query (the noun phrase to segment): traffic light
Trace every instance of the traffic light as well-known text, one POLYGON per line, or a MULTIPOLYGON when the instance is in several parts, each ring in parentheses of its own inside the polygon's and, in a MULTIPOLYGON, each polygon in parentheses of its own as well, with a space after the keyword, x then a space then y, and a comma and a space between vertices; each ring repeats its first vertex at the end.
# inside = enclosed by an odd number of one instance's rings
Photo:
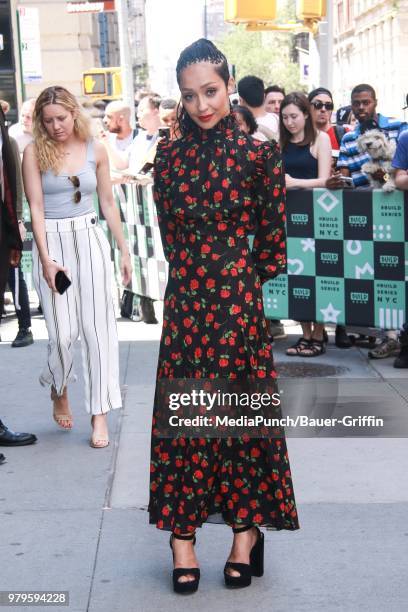
POLYGON ((106 74, 104 73, 87 72, 83 74, 83 86, 85 95, 107 95, 107 89, 106 74))
POLYGON ((225 21, 237 23, 242 22, 273 21, 276 17, 276 0, 225 0, 224 10, 225 14, 225 21))
POLYGON ((120 67, 108 67, 106 68, 93 68, 83 73, 83 89, 84 95, 101 99, 110 99, 112 100, 121 98, 122 94, 122 90, 121 71, 120 67))
POLYGON ((296 14, 297 18, 301 21, 311 19, 320 19, 326 15, 326 0, 296 0, 296 14))

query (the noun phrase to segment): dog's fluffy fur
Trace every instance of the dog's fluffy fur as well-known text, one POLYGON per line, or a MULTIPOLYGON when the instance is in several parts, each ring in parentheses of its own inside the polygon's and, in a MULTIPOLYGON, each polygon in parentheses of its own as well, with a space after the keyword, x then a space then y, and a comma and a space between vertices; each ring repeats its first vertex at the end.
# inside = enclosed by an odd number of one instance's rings
POLYGON ((358 148, 361 153, 367 153, 371 156, 372 160, 363 164, 361 169, 368 177, 370 184, 373 188, 380 189, 387 192, 390 192, 396 189, 395 182, 395 170, 391 164, 396 148, 396 144, 394 140, 389 140, 383 132, 376 129, 367 131, 358 137, 357 144, 358 148), (373 178, 373 174, 378 170, 383 170, 387 176, 386 182, 384 183, 373 178))

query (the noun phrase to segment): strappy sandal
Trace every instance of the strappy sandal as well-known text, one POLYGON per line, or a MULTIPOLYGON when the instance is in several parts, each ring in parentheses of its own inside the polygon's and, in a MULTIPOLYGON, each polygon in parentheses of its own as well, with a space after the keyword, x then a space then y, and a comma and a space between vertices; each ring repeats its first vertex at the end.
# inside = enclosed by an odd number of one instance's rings
MULTIPOLYGON (((173 571, 173 586, 174 592, 182 594, 190 594, 196 592, 198 588, 200 579, 200 568, 175 568, 173 571), (189 580, 180 582, 179 578, 188 575, 194 576, 194 580, 189 580)), ((173 564, 174 562, 174 552, 172 544, 173 538, 188 541, 193 541, 193 547, 196 542, 195 532, 189 535, 181 535, 172 533, 170 537, 170 546, 173 556, 173 564)))
MULTIPOLYGON (((91 436, 90 442, 90 446, 93 448, 105 448, 109 446, 109 439, 107 438, 101 438, 99 437, 93 432, 91 436)), ((94 417, 92 415, 91 420, 91 424, 93 424, 93 419, 94 417)))
POLYGON ((67 390, 65 386, 62 396, 58 396, 56 389, 52 385, 51 390, 51 399, 53 402, 53 418, 59 427, 65 430, 71 430, 73 426, 73 419, 72 414, 69 414, 58 412, 58 403, 61 398, 66 399, 67 397, 67 390))
POLYGON ((298 356, 302 354, 302 350, 309 348, 310 344, 311 341, 303 337, 300 337, 297 342, 286 350, 286 355, 291 356, 298 356))
POLYGON ((299 354, 303 357, 314 357, 322 355, 326 352, 324 339, 319 340, 312 338, 308 347, 302 352, 299 354))
MULTIPOLYGON (((250 563, 248 564, 231 562, 227 561, 224 568, 224 576, 226 587, 240 588, 250 586, 252 576, 261 577, 264 572, 264 535, 257 526, 257 540, 250 552, 250 563), (239 572, 239 576, 232 575, 226 570, 230 569, 239 572)), ((252 528, 254 525, 246 525, 239 528, 233 528, 233 533, 238 533, 246 531, 252 528)))

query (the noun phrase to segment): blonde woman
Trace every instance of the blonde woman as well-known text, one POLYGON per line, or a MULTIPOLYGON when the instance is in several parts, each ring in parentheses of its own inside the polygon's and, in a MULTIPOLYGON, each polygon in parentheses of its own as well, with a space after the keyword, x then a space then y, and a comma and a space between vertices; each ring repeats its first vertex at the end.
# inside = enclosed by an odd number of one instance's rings
POLYGON ((54 419, 63 429, 72 429, 73 420, 68 401, 67 383, 75 379, 73 371, 73 348, 76 338, 81 337, 84 369, 86 408, 91 415, 92 433, 90 444, 95 448, 106 447, 109 443, 106 415, 110 410, 121 406, 118 357, 118 343, 112 298, 110 293, 111 283, 110 247, 100 226, 93 206, 94 194, 97 190, 101 209, 121 251, 122 280, 125 286, 129 283, 131 275, 130 257, 121 226, 120 217, 112 196, 108 157, 103 146, 91 138, 88 119, 82 114, 76 98, 64 88, 55 86, 45 89, 36 100, 33 119, 34 142, 25 149, 23 161, 23 175, 26 194, 30 205, 34 237, 33 250, 34 282, 41 301, 49 336, 48 358, 40 379, 41 384, 50 385, 54 419), (67 275, 72 283, 62 295, 56 289, 56 274, 61 271, 67 275))

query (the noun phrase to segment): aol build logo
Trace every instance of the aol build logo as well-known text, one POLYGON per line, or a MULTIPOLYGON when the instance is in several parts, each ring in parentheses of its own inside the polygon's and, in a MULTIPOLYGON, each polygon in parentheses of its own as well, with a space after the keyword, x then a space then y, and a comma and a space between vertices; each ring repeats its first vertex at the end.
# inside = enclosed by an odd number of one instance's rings
POLYGON ((291 222, 296 225, 307 225, 309 220, 309 214, 293 213, 291 215, 291 222))
POLYGON ((310 298, 311 294, 311 290, 307 288, 306 288, 297 287, 293 288, 293 297, 296 299, 304 299, 306 300, 310 298))
POLYGON ((380 264, 386 267, 397 267, 399 263, 399 257, 396 255, 380 255, 379 262, 380 260, 380 264))
POLYGON ((369 294, 364 292, 351 292, 350 296, 352 303, 365 304, 369 303, 369 294))
POLYGON ((338 253, 322 252, 320 255, 321 262, 327 264, 337 264, 339 259, 339 257, 338 253))
POLYGON ((367 216, 363 215, 350 215, 348 218, 349 224, 351 227, 358 228, 366 227, 368 222, 367 216))

